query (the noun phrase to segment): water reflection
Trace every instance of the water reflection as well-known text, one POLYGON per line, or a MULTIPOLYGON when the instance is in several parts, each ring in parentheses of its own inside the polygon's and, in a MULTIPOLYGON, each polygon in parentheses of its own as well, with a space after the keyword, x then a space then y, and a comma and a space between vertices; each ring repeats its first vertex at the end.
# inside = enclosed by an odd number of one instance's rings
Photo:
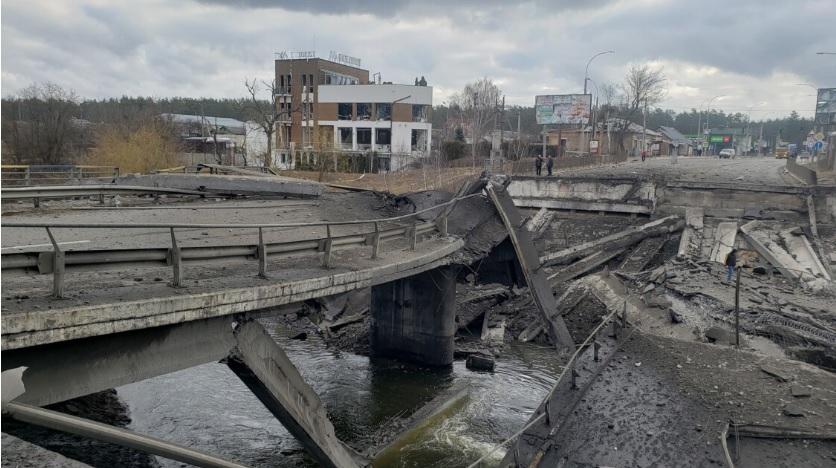
MULTIPOLYGON (((418 440, 413 441, 404 448, 399 466, 466 466, 523 425, 553 383, 561 365, 553 350, 528 344, 513 344, 507 347, 494 373, 470 372, 461 360, 446 368, 425 368, 384 359, 373 359, 328 348, 314 335, 305 341, 291 340, 285 330, 272 320, 261 320, 271 335, 283 346, 289 357, 323 400, 339 437, 353 446, 368 446, 383 423, 396 416, 411 413, 456 382, 465 381, 470 389, 470 398, 462 410, 451 415, 418 440)), ((253 466, 314 466, 295 439, 272 416, 224 364, 210 363, 119 388, 119 394, 131 410, 132 429, 210 452, 253 466)), ((181 464, 160 459, 161 465, 175 467, 181 464)), ((496 461, 503 455, 499 450, 496 461)))

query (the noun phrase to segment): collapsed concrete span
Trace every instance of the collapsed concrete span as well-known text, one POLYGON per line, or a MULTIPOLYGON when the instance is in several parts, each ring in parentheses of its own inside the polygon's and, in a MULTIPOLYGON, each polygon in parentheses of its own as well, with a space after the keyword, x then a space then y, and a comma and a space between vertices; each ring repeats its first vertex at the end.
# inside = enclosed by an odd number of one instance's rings
POLYGON ((320 196, 324 190, 324 186, 316 182, 298 179, 275 176, 223 175, 161 173, 144 175, 135 174, 118 177, 115 181, 117 185, 143 186, 150 187, 165 187, 189 190, 195 190, 224 195, 250 195, 296 197, 301 198, 314 198, 320 196))

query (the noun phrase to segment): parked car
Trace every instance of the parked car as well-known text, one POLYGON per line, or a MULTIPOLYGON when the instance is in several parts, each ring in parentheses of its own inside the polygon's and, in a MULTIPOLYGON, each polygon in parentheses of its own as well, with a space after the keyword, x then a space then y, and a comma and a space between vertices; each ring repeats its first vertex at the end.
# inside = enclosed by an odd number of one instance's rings
POLYGON ((722 158, 730 159, 735 158, 735 150, 730 148, 725 148, 727 149, 722 149, 719 154, 719 158, 724 159, 722 158))

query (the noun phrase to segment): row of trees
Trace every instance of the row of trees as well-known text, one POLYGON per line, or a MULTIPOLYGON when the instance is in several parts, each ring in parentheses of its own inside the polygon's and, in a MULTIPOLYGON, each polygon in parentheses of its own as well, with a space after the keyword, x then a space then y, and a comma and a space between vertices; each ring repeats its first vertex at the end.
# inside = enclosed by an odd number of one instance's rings
MULTIPOLYGON (((174 125, 159 118, 163 113, 201 115, 255 121, 271 138, 277 117, 269 101, 260 97, 269 96, 271 84, 253 81, 246 81, 247 98, 229 99, 216 99, 127 97, 98 100, 82 100, 76 94, 53 83, 33 84, 14 96, 2 99, 2 163, 50 164, 82 163, 116 165, 125 170, 141 170, 173 164, 178 148, 179 135, 174 125), (138 148, 147 140, 147 149, 138 148)), ((273 142, 268 138, 268 147, 273 142)))

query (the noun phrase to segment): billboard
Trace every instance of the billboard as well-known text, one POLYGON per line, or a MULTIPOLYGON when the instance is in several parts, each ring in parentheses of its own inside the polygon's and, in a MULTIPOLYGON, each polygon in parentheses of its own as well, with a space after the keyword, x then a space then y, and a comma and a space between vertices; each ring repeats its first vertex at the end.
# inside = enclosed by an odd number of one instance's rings
POLYGON ((536 120, 537 124, 587 124, 590 118, 591 98, 591 94, 570 94, 566 95, 541 95, 535 97, 535 104, 536 120))
POLYGON ((825 125, 836 124, 836 88, 818 88, 815 118, 816 124, 825 125))

